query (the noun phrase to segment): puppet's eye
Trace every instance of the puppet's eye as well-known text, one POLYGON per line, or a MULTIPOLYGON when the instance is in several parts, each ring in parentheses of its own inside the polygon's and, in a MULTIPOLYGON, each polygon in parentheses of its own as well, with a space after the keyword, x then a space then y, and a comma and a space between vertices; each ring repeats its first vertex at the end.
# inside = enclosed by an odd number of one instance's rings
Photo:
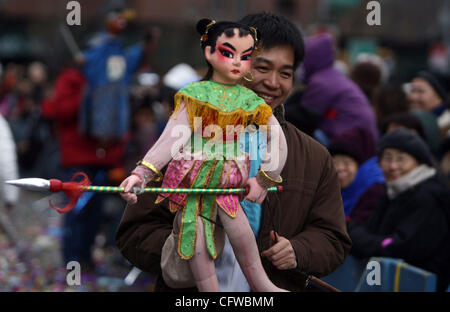
POLYGON ((224 56, 228 58, 233 58, 233 53, 227 50, 220 49, 220 53, 224 56))
POLYGON ((243 55, 241 58, 241 60, 245 61, 250 60, 251 56, 251 54, 246 54, 248 55, 243 55))

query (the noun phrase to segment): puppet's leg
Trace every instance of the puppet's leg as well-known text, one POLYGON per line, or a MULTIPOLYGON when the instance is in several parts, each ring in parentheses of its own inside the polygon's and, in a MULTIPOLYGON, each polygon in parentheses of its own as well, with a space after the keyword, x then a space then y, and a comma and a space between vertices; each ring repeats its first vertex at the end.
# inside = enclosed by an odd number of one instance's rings
POLYGON ((252 290, 259 292, 275 292, 286 291, 274 285, 268 277, 262 265, 256 241, 246 216, 241 206, 239 204, 239 210, 235 218, 229 217, 222 209, 218 209, 220 218, 228 236, 237 260, 252 290))
POLYGON ((205 244, 204 226, 199 216, 196 237, 196 243, 194 256, 189 260, 189 264, 196 283, 197 287, 200 292, 219 292, 219 287, 218 280, 216 275, 215 268, 214 260, 210 257, 205 244))

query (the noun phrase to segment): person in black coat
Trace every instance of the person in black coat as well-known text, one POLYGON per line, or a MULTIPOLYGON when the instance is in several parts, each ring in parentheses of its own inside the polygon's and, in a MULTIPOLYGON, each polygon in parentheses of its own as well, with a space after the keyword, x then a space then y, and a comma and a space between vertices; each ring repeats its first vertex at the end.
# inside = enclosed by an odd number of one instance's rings
POLYGON ((431 272, 436 273, 438 278, 437 291, 445 291, 450 281, 450 240, 449 223, 450 195, 448 190, 436 173, 430 151, 422 139, 411 131, 404 129, 399 129, 386 134, 380 141, 378 147, 379 162, 385 177, 385 194, 381 197, 368 222, 361 227, 349 222, 349 233, 353 243, 351 253, 357 257, 370 257, 374 256, 400 258, 410 264, 431 272))

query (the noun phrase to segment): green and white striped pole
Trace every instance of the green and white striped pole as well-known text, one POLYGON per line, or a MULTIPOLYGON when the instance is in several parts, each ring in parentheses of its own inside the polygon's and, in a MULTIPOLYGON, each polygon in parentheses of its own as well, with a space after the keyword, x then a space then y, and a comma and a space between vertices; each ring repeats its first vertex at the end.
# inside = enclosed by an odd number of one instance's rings
MULTIPOLYGON (((57 208, 50 203, 51 207, 60 213, 64 213, 70 211, 75 205, 81 193, 86 192, 119 193, 124 193, 124 187, 106 186, 91 186, 88 177, 83 173, 76 173, 70 182, 65 182, 55 179, 48 180, 39 178, 29 178, 5 181, 6 183, 12 185, 30 190, 37 191, 64 192, 70 199, 69 203, 63 208, 57 208), (81 181, 75 181, 77 177, 83 177, 81 181)), ((145 188, 133 187, 132 192, 138 195, 145 193, 158 193, 162 194, 167 193, 205 194, 248 194, 249 188, 247 186, 243 188, 179 188, 149 187, 145 188)), ((282 186, 268 188, 268 192, 282 192, 282 186)))
MULTIPOLYGON (((133 192, 138 194, 145 193, 176 193, 199 194, 235 194, 248 193, 248 187, 242 188, 176 188, 154 187, 147 187, 145 188, 133 188, 133 192)), ((25 178, 23 179, 5 181, 8 184, 13 185, 30 190, 39 191, 53 191, 51 186, 55 180, 48 180, 37 178, 25 178)), ((80 185, 79 187, 82 192, 120 193, 124 193, 124 187, 106 186, 84 186, 80 185)), ((268 188, 268 192, 281 192, 283 187, 277 186, 268 188)))
MULTIPOLYGON (((175 193, 198 194, 236 194, 247 193, 247 188, 176 188, 154 187, 147 187, 142 189, 140 188, 134 188, 132 191, 139 194, 144 193, 175 193)), ((114 193, 124 193, 124 187, 102 186, 82 186, 81 189, 85 192, 91 192, 114 193)), ((271 192, 283 191, 281 186, 276 187, 271 187, 266 191, 271 192)))

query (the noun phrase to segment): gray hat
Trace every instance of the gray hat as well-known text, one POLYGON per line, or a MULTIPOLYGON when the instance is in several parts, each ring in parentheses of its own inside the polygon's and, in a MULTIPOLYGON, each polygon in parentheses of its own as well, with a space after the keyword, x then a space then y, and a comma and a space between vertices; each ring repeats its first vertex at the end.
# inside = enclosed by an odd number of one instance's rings
POLYGON ((383 152, 387 148, 394 148, 406 153, 414 157, 419 163, 428 165, 433 167, 433 157, 428 147, 424 141, 417 135, 410 130, 402 129, 396 129, 396 130, 389 132, 381 138, 378 144, 378 157, 380 158, 383 152))

